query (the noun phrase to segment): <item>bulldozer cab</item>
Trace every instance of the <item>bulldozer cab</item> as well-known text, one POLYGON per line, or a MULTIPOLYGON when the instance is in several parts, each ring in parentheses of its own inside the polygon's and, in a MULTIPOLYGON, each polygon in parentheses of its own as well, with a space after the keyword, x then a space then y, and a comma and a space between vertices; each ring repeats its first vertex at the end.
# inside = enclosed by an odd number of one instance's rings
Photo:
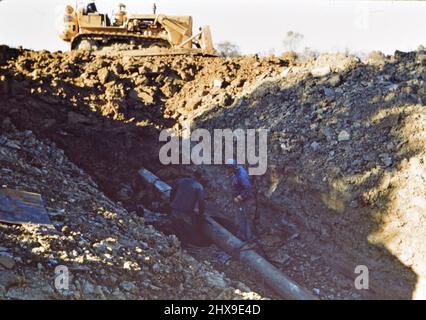
POLYGON ((92 2, 78 9, 78 16, 79 24, 81 28, 94 28, 107 27, 111 25, 110 20, 107 14, 102 14, 98 12, 95 2, 92 2))
POLYGON ((91 13, 97 13, 98 11, 95 3, 93 2, 89 3, 88 3, 84 9, 83 13, 86 15, 90 14, 91 13))

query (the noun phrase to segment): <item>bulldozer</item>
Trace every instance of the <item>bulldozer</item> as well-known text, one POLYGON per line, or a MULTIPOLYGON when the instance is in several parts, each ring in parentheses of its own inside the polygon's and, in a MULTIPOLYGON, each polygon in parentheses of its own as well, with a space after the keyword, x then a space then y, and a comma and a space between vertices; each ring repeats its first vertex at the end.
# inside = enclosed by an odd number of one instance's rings
POLYGON ((112 19, 106 14, 98 13, 95 3, 90 3, 86 6, 76 5, 75 7, 67 5, 63 14, 62 24, 58 36, 63 40, 70 43, 71 50, 79 50, 102 51, 114 49, 119 50, 130 51, 137 55, 167 55, 180 54, 214 56, 218 55, 213 46, 210 28, 206 26, 200 29, 197 33, 193 34, 193 19, 189 16, 172 16, 156 13, 155 3, 152 14, 132 14, 128 13, 124 4, 120 3, 112 15, 112 19))

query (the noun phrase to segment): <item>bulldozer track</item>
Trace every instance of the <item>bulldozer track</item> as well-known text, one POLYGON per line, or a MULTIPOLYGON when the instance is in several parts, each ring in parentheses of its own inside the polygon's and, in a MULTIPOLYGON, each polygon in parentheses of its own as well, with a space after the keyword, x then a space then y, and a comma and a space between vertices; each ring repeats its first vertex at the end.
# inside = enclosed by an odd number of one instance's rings
POLYGON ((144 35, 133 35, 131 36, 118 33, 110 33, 101 32, 97 33, 93 33, 81 34, 74 38, 71 44, 71 49, 76 50, 83 40, 91 40, 103 42, 103 41, 107 40, 107 42, 116 41, 123 41, 123 43, 128 43, 132 41, 136 41, 141 43, 148 47, 151 45, 156 44, 167 45, 170 49, 170 45, 167 40, 160 38, 156 37, 152 37, 144 35))

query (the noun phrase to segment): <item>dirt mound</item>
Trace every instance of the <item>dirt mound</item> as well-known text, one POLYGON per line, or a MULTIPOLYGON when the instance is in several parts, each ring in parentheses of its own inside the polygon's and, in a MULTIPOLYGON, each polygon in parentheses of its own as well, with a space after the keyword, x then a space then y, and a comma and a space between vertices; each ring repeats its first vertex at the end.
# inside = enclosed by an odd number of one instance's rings
POLYGON ((111 184, 110 177, 132 184, 132 178, 128 173, 135 173, 144 162, 153 169, 158 169, 157 152, 155 143, 159 129, 173 127, 177 128, 195 113, 201 103, 213 101, 223 106, 232 104, 234 97, 257 80, 278 73, 287 62, 276 58, 264 59, 249 57, 228 59, 199 57, 101 57, 85 52, 58 53, 22 51, 17 54, 11 49, 0 69, 0 88, 2 117, 8 116, 19 128, 33 130, 38 136, 51 138, 65 150, 73 162, 90 171, 109 195, 123 194, 122 189, 135 187, 111 184))
POLYGON ((254 57, 235 58, 231 59, 181 56, 173 57, 120 57, 96 56, 86 52, 59 53, 20 51, 18 56, 14 50, 3 49, 2 59, 3 63, 2 72, 4 85, 3 93, 18 101, 27 98, 29 92, 39 98, 43 97, 48 102, 65 104, 87 114, 96 113, 114 120, 124 120, 137 124, 139 120, 160 126, 167 126, 171 123, 164 120, 164 113, 175 120, 180 116, 179 111, 186 112, 195 110, 201 103, 210 99, 228 105, 232 104, 234 96, 255 79, 277 74, 282 66, 287 66, 288 62, 277 58, 261 59, 254 57))

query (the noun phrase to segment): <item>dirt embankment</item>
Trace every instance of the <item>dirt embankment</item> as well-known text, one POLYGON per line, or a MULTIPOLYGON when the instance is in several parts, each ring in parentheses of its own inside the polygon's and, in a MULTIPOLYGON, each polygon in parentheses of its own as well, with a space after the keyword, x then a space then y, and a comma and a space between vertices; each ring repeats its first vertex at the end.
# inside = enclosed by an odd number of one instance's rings
MULTIPOLYGON (((342 55, 323 55, 318 58, 284 70, 280 77, 265 82, 227 109, 216 108, 194 120, 201 128, 269 128, 269 169, 267 175, 256 179, 262 193, 263 211, 269 225, 287 228, 288 221, 301 227, 301 241, 318 255, 323 263, 348 279, 354 279, 356 265, 366 265, 370 271, 370 284, 373 297, 400 298, 424 297, 424 283, 426 275, 425 256, 426 252, 425 237, 425 154, 426 56, 424 51, 406 53, 398 52, 393 56, 385 57, 378 53, 371 54, 363 63, 356 58, 342 55)), ((224 174, 218 170, 211 174, 217 177, 224 174)), ((216 191, 224 188, 216 184, 216 191)), ((290 248, 285 248, 286 252, 292 252, 290 248)))
MULTIPOLYGON (((55 141, 72 161, 88 172, 107 194, 131 209, 134 204, 141 203, 154 208, 158 206, 156 198, 150 191, 139 189, 135 172, 143 165, 170 181, 178 175, 182 168, 164 169, 158 163, 158 129, 174 127, 177 131, 184 124, 212 129, 229 128, 269 128, 269 169, 265 176, 255 179, 260 192, 260 209, 262 213, 261 238, 264 254, 286 273, 324 298, 409 298, 422 296, 426 271, 425 267, 424 182, 424 112, 426 87, 425 52, 397 53, 389 58, 375 52, 365 61, 343 55, 322 55, 317 59, 295 63, 275 58, 246 57, 229 59, 193 57, 119 58, 97 57, 84 53, 57 53, 18 51, 5 48, 0 51, 0 119, 5 133, 9 121, 22 130, 32 129, 37 136, 55 141), (365 292, 354 289, 355 267, 365 264, 370 270, 370 290, 365 292)), ((227 178, 221 168, 204 166, 209 197, 223 212, 229 197, 227 178)), ((241 266, 231 262, 232 269, 242 273, 241 266)))

